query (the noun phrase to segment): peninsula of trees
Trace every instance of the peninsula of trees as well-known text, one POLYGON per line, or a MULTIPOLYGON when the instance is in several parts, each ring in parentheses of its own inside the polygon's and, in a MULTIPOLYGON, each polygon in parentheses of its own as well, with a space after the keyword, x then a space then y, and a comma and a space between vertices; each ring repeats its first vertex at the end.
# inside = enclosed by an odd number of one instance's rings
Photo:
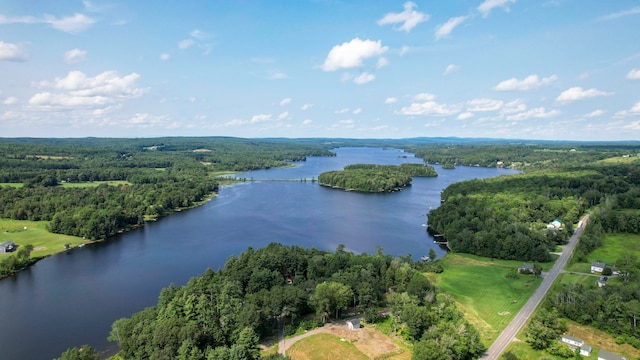
MULTIPOLYGON (((170 286, 161 291, 157 305, 114 322, 109 339, 119 344, 124 359, 193 359, 248 360, 260 358, 258 343, 265 336, 276 334, 279 321, 285 324, 284 334, 292 334, 298 329, 311 329, 331 319, 339 318, 344 310, 362 312, 368 322, 388 321, 397 333, 413 343, 413 359, 425 359, 426 354, 437 354, 443 359, 476 359, 484 350, 477 330, 465 320, 452 297, 439 291, 418 268, 424 263, 412 261, 410 256, 395 258, 383 253, 380 247, 374 255, 346 253, 342 244, 333 252, 272 243, 265 248, 257 250, 251 248, 236 257, 231 257, 222 269, 216 272, 208 270, 202 275, 191 279, 185 287, 170 286), (379 314, 377 308, 390 308, 390 315, 379 314)), ((273 355, 268 359, 281 359, 280 355, 273 355)))
POLYGON ((407 163, 396 166, 397 165, 357 164, 345 166, 342 171, 331 171, 320 174, 318 181, 320 185, 352 191, 367 192, 371 193, 376 192, 388 192, 397 191, 411 184, 412 177, 416 176, 421 177, 434 177, 438 175, 434 168, 428 165, 407 163))

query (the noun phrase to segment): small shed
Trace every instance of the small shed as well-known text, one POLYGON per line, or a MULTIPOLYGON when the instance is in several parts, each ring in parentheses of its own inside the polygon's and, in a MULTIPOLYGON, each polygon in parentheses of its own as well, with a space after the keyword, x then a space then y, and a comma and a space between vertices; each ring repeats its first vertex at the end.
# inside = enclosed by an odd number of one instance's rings
POLYGON ((347 325, 349 330, 353 330, 358 329, 361 327, 360 320, 358 319, 350 319, 352 320, 347 320, 347 325))
POLYGON ((580 354, 584 356, 590 356, 592 351, 592 347, 590 345, 586 345, 586 344, 580 347, 580 354))
POLYGON ((1 243, 0 244, 0 253, 6 253, 14 251, 16 247, 13 241, 9 240, 10 241, 5 241, 1 243))
POLYGON ((629 360, 629 359, 620 355, 613 353, 610 352, 603 349, 600 349, 598 353, 598 360, 629 360))
POLYGON ((604 269, 606 266, 606 264, 602 262, 597 261, 591 263, 591 272, 594 273, 602 273, 604 269))
POLYGON ((553 230, 557 230, 561 229, 562 225, 562 221, 559 219, 555 219, 547 225, 547 229, 553 230))

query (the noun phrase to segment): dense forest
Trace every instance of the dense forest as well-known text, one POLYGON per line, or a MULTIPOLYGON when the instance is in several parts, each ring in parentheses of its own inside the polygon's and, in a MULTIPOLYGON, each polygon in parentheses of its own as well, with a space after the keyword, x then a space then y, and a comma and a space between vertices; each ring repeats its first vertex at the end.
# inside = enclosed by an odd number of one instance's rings
POLYGON ((113 323, 110 340, 118 342, 123 358, 182 359, 259 359, 258 345, 261 338, 275 333, 279 324, 284 324, 286 334, 291 334, 299 328, 310 329, 326 321, 339 318, 344 311, 361 313, 368 322, 391 321, 397 333, 413 343, 413 359, 469 359, 478 357, 484 350, 477 332, 463 317, 451 297, 438 291, 420 271, 415 269, 423 264, 411 261, 411 257, 392 258, 379 249, 375 255, 347 253, 342 245, 334 252, 306 249, 296 246, 289 247, 273 243, 260 250, 249 249, 236 257, 231 257, 222 269, 216 272, 209 270, 180 287, 173 285, 161 291, 157 305, 113 323), (389 319, 377 310, 386 307, 390 309, 389 319))
POLYGON ((369 192, 390 192, 397 191, 411 184, 412 177, 434 177, 438 175, 434 168, 431 166, 420 164, 406 164, 397 165, 356 164, 345 166, 343 170, 325 172, 319 175, 318 180, 320 185, 352 191, 369 192))
MULTIPOLYGON (((573 227, 586 210, 595 206, 614 195, 620 196, 621 201, 634 206, 640 180, 640 162, 631 160, 622 162, 604 162, 565 167, 561 169, 529 171, 523 174, 480 180, 474 180, 452 184, 442 194, 442 205, 428 214, 428 224, 432 230, 444 236, 452 250, 496 258, 543 262, 551 260, 549 253, 558 245, 563 244, 572 233, 573 227), (547 225, 558 218, 562 223, 562 227, 550 229, 547 225)), ((632 221, 624 221, 625 226, 631 226, 632 221)))
POLYGON ((190 207, 204 200, 219 189, 215 174, 221 171, 241 171, 287 165, 290 161, 304 160, 308 156, 332 156, 323 144, 303 144, 290 140, 251 140, 231 138, 166 138, 144 139, 0 139, 0 217, 20 220, 47 220, 50 232, 79 236, 94 240, 107 238, 124 229, 142 225, 145 219, 167 215, 178 209, 190 207), (119 180, 119 185, 76 186, 72 184, 119 180))

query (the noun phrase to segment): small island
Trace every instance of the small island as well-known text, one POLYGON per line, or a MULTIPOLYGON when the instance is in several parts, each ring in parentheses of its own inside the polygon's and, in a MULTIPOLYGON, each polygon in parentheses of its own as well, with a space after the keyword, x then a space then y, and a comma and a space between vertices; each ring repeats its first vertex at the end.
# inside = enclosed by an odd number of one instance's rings
POLYGON ((418 164, 385 165, 365 164, 355 164, 347 166, 342 170, 325 172, 319 175, 318 180, 319 184, 324 186, 351 191, 367 192, 371 193, 388 192, 398 191, 407 186, 411 185, 412 176, 425 177, 436 177, 438 175, 434 168, 428 165, 418 164))
POLYGON ((455 164, 451 162, 447 162, 442 165, 442 169, 455 169, 455 164))

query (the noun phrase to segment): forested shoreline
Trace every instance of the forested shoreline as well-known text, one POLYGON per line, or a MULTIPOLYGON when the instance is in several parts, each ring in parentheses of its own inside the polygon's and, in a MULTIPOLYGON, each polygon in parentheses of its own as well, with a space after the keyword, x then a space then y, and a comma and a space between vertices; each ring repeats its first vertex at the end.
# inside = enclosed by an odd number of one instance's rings
MULTIPOLYGON (((170 286, 161 291, 157 304, 131 316, 114 322, 109 339, 118 342, 123 358, 183 359, 259 359, 258 346, 259 340, 276 333, 279 319, 285 323, 285 334, 291 334, 299 328, 310 329, 330 320, 339 319, 343 311, 358 312, 369 323, 390 321, 396 333, 413 344, 413 359, 423 359, 426 354, 439 354, 442 359, 471 359, 479 356, 484 350, 476 329, 467 322, 451 297, 438 291, 423 273, 423 263, 412 261, 410 256, 395 258, 383 253, 381 248, 373 255, 347 253, 342 245, 332 252, 273 243, 257 251, 251 248, 237 256, 232 256, 221 270, 215 272, 209 269, 203 275, 193 278, 184 286, 170 286), (390 308, 390 315, 381 315, 377 309, 390 308)), ((272 354, 269 359, 284 358, 272 354)))
POLYGON ((420 164, 405 163, 397 166, 393 165, 357 164, 345 166, 343 170, 325 172, 319 175, 318 179, 319 185, 346 190, 373 193, 398 191, 405 187, 410 186, 412 177, 436 177, 438 174, 432 166, 420 164))

